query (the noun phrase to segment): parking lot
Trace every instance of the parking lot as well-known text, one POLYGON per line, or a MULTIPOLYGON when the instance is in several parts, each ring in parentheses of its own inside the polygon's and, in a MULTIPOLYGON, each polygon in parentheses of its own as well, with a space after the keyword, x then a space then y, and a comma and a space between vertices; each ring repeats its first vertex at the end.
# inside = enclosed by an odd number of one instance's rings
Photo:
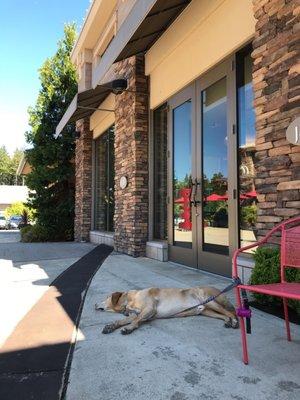
POLYGON ((20 242, 20 231, 18 230, 0 230, 0 243, 15 243, 20 242))

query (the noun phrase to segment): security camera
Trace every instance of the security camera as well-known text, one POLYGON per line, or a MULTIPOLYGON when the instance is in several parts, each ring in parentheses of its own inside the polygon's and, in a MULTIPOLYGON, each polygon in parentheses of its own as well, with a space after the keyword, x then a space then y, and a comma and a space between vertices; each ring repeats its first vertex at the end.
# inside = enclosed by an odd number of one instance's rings
POLYGON ((127 80, 125 79, 116 79, 111 82, 111 86, 113 93, 117 95, 123 93, 127 88, 127 80))

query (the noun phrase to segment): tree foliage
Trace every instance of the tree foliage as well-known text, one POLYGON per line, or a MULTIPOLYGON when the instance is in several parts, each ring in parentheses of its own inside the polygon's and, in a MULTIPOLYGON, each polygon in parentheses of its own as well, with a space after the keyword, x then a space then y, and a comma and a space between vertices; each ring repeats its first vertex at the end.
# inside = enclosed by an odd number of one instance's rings
POLYGON ((21 202, 17 202, 15 203, 14 203, 9 207, 6 208, 4 212, 5 217, 8 218, 12 216, 20 216, 24 215, 24 211, 28 216, 28 220, 33 220, 33 210, 28 208, 29 207, 25 204, 21 202))
POLYGON ((4 145, 0 149, 0 185, 11 185, 20 184, 22 180, 21 177, 16 177, 16 172, 23 153, 23 152, 17 148, 11 157, 4 145))
POLYGON ((66 24, 64 30, 64 38, 59 41, 57 50, 54 56, 47 59, 39 70, 41 86, 35 107, 29 109, 30 123, 31 130, 26 133, 26 140, 30 147, 26 152, 26 157, 32 169, 31 173, 27 176, 26 183, 30 190, 30 199, 28 203, 36 212, 37 224, 48 231, 48 240, 63 240, 72 239, 74 215, 74 153, 75 147, 74 128, 72 124, 68 125, 57 139, 54 135, 56 127, 77 91, 76 72, 69 57, 75 41, 76 33, 74 24, 66 24))

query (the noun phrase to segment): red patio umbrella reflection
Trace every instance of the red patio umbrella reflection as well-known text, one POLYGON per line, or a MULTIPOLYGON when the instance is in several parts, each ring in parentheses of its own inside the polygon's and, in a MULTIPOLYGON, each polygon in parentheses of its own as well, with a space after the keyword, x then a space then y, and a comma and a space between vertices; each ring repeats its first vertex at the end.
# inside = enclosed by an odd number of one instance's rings
POLYGON ((251 191, 245 194, 247 197, 251 197, 256 198, 257 196, 257 195, 256 191, 252 190, 254 191, 251 191))
POLYGON ((205 200, 208 201, 223 201, 228 200, 228 196, 226 195, 219 195, 215 193, 210 194, 212 195, 207 196, 205 200))

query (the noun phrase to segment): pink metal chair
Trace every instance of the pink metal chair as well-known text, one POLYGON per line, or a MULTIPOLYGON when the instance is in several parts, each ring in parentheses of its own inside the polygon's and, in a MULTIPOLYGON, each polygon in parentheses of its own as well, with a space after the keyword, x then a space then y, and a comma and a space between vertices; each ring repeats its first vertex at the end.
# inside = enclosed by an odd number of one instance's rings
POLYGON ((233 258, 232 272, 233 278, 238 278, 237 259, 240 254, 254 247, 263 245, 269 242, 274 243, 273 237, 280 241, 280 253, 281 257, 280 268, 281 281, 279 283, 269 284, 251 285, 239 284, 235 289, 238 308, 237 312, 240 322, 244 364, 248 364, 248 354, 246 333, 245 324, 245 317, 249 322, 250 312, 244 306, 243 308, 241 293, 243 290, 253 292, 279 297, 283 299, 283 303, 286 329, 287 335, 287 340, 291 342, 291 337, 288 312, 288 299, 300 300, 300 283, 296 283, 286 282, 285 277, 285 268, 289 267, 300 268, 300 216, 283 222, 275 227, 263 238, 257 242, 239 249, 235 251, 233 258))

